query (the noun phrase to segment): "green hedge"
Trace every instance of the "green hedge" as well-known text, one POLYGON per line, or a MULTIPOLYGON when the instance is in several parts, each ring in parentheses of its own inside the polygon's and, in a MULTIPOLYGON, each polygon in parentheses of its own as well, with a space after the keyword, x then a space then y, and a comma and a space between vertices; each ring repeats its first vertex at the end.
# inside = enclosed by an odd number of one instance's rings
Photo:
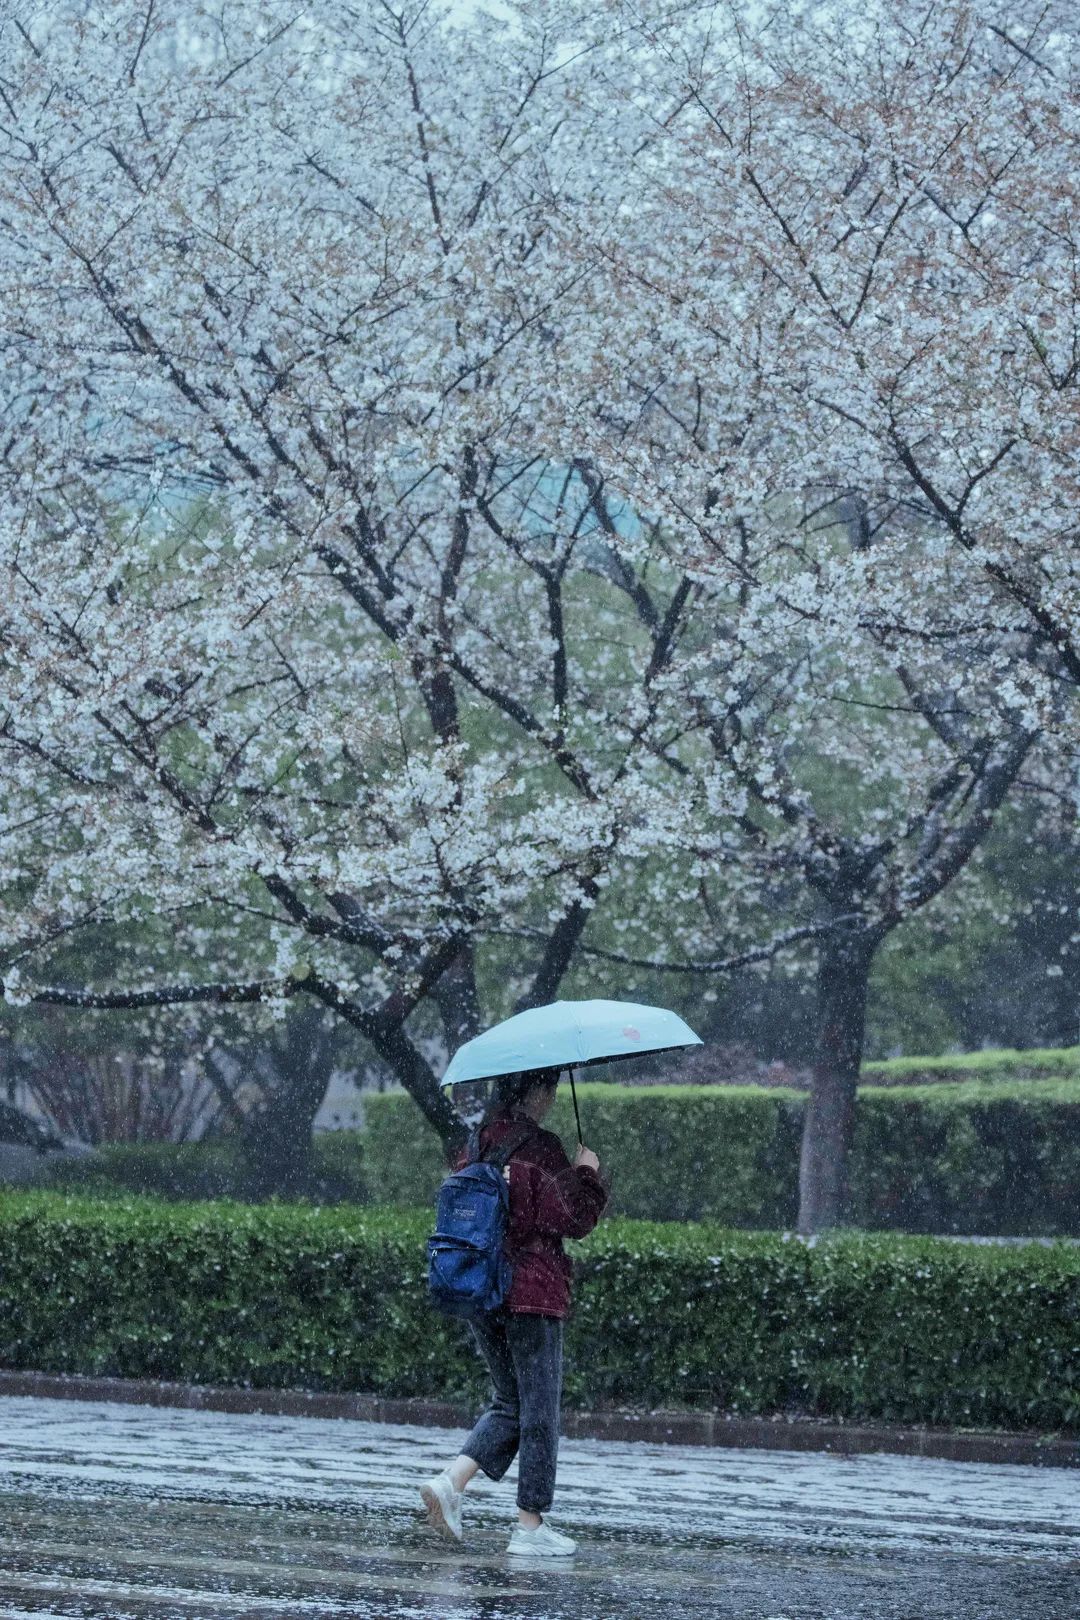
MULTIPOLYGON (((772 1228, 790 1225, 794 1210, 791 1171, 797 1164, 801 1100, 796 1093, 747 1087, 702 1086, 629 1088, 584 1082, 577 1087, 585 1140, 600 1153, 604 1168, 612 1173, 612 1213, 647 1219, 674 1220, 714 1219, 726 1225, 772 1228)), ((377 1201, 405 1207, 429 1203, 445 1170, 440 1142, 405 1094, 384 1094, 366 1099, 363 1149, 368 1186, 377 1201)), ((545 1124, 571 1145, 575 1137, 571 1099, 561 1092, 545 1124)))
MULTIPOLYGON (((224 1198, 247 1201, 252 1195, 252 1179, 239 1145, 233 1138, 177 1145, 168 1143, 107 1143, 89 1157, 62 1161, 46 1169, 47 1184, 53 1188, 95 1197, 146 1195, 182 1201, 224 1198)), ((367 1195, 361 1138, 354 1132, 323 1133, 315 1138, 312 1198, 325 1203, 366 1203, 367 1195)))
MULTIPOLYGON (((1080 1235, 1080 1081, 1028 1081, 860 1089, 851 1171, 853 1225, 862 1229, 997 1235, 1080 1235)), ((584 1135, 613 1173, 612 1213, 658 1220, 709 1220, 752 1229, 788 1229, 796 1217, 798 1153, 805 1099, 797 1092, 749 1087, 663 1086, 633 1088, 589 1083, 578 1086, 584 1135)), ((429 1202, 444 1170, 439 1142, 406 1095, 386 1094, 368 1099, 363 1144, 365 1175, 371 1196, 392 1204, 411 1206, 429 1202)), ((569 1142, 574 1139, 570 1098, 560 1096, 547 1122, 569 1142)))
POLYGON ((987 1081, 1072 1078, 1080 1081, 1080 1047, 1042 1049, 997 1049, 941 1056, 907 1056, 869 1062, 863 1065, 861 1075, 867 1085, 942 1083, 976 1079, 987 1081))
MULTIPOLYGON (((921 1238, 846 1236, 814 1243, 718 1228, 607 1221, 576 1251, 576 1303, 568 1330, 567 1403, 580 1406, 689 1407, 957 1425, 1080 1431, 1080 1250, 1070 1245, 984 1246, 921 1238)), ((427 1303, 423 1243, 431 1224, 428 1213, 217 1204, 168 1205, 148 1200, 97 1202, 46 1193, 0 1195, 0 1363, 7 1368, 479 1400, 485 1384, 465 1329, 438 1317, 427 1303)))
MULTIPOLYGON (((1080 1080, 1027 1080, 861 1088, 851 1169, 853 1226, 866 1230, 993 1235, 1080 1235, 1080 1080)), ((750 1087, 671 1086, 628 1087, 589 1083, 578 1086, 586 1138, 613 1174, 612 1214, 655 1220, 709 1220, 750 1229, 789 1229, 796 1219, 798 1154, 805 1098, 798 1092, 750 1087)), ((407 1095, 385 1094, 367 1098, 365 1132, 328 1133, 316 1139, 317 1198, 410 1207, 430 1204, 445 1167, 439 1142, 407 1095)), ((171 1197, 246 1196, 243 1166, 227 1143, 173 1147, 118 1145, 57 1171, 61 1186, 98 1195, 133 1191, 171 1197)), ((571 1144, 575 1133, 569 1098, 561 1095, 548 1122, 571 1144)))

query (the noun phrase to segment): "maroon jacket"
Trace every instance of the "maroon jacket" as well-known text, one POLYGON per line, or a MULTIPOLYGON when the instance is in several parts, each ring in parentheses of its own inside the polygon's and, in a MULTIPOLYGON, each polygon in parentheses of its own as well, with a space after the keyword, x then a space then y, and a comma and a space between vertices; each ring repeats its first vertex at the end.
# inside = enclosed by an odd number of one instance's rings
MULTIPOLYGON (((514 1153, 509 1163, 509 1216, 504 1250, 513 1268, 513 1281, 506 1305, 513 1312, 564 1318, 569 1314, 572 1262, 564 1252, 562 1238, 582 1238, 594 1228, 607 1202, 608 1192, 598 1173, 587 1166, 573 1167, 558 1136, 535 1124, 534 1134, 514 1153)), ((516 1108, 483 1128, 479 1136, 481 1151, 497 1145, 529 1119, 527 1114, 516 1108)), ((464 1148, 454 1166, 458 1168, 467 1161, 464 1148)))

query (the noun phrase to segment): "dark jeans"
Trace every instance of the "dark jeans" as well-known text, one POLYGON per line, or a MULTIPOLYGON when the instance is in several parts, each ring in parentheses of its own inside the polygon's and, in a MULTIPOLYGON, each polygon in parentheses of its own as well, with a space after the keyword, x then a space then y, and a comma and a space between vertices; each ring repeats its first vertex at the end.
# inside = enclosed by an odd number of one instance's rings
POLYGON ((562 1376, 563 1324, 559 1318, 497 1310, 468 1323, 474 1338, 491 1372, 494 1400, 477 1421, 462 1449, 493 1480, 501 1479, 520 1450, 517 1504, 524 1511, 542 1514, 550 1508, 554 1491, 558 1445, 562 1376))

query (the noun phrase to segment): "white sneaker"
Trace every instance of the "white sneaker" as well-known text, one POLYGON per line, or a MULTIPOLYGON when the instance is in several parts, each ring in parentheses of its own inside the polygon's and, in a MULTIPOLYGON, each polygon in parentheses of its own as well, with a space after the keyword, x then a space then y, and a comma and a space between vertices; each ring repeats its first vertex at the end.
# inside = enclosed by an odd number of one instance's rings
POLYGON ((448 1475, 444 1472, 432 1478, 420 1486, 420 1493, 428 1513, 428 1521, 430 1525, 443 1531, 458 1540, 462 1540, 462 1492, 455 1489, 448 1475))
POLYGON ((533 1529, 525 1527, 519 1521, 514 1527, 507 1549, 508 1554, 550 1559, 572 1556, 576 1551, 577 1544, 572 1538, 555 1530, 543 1520, 538 1528, 533 1529))

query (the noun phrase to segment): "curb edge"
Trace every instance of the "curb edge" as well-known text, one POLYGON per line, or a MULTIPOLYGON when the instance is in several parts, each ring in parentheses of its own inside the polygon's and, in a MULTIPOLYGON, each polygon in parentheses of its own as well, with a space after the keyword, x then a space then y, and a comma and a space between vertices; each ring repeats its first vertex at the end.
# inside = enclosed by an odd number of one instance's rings
MULTIPOLYGON (((713 1447, 825 1452, 840 1455, 887 1453, 957 1461, 1080 1468, 1080 1439, 1026 1432, 948 1430, 894 1425, 830 1423, 798 1418, 766 1418, 691 1411, 567 1411, 562 1414, 561 1432, 565 1437, 713 1447)), ((120 1403, 231 1413, 309 1417, 470 1429, 475 1413, 455 1403, 414 1398, 390 1398, 369 1394, 201 1385, 152 1380, 0 1369, 0 1395, 120 1403)))

